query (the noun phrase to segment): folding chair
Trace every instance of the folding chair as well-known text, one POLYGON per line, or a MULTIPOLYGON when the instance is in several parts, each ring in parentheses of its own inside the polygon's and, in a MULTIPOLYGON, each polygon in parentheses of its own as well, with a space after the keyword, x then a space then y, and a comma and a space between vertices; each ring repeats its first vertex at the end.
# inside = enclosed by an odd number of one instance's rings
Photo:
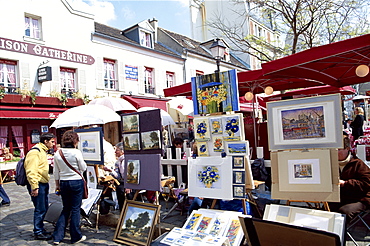
POLYGON ((347 227, 346 232, 347 234, 354 243, 357 246, 358 246, 358 244, 351 234, 350 231, 350 229, 356 225, 359 221, 363 221, 362 222, 369 231, 370 231, 370 226, 365 222, 364 218, 368 215, 370 214, 370 209, 363 211, 360 213, 354 218, 350 222, 347 227))

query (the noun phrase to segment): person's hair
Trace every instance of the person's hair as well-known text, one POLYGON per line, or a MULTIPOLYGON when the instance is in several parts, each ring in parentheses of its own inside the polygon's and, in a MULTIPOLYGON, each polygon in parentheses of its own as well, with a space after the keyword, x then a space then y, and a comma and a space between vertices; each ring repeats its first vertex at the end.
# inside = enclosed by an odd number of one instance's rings
POLYGON ((54 134, 50 133, 43 133, 40 137, 40 141, 41 143, 45 143, 45 141, 49 141, 54 138, 56 138, 56 137, 54 134))
POLYGON ((61 142, 61 146, 67 148, 74 148, 76 143, 79 141, 79 137, 77 133, 72 130, 68 130, 63 134, 61 142))
POLYGON ((362 107, 356 107, 355 110, 357 110, 358 114, 360 115, 364 115, 364 111, 362 107))
POLYGON ((124 146, 122 142, 120 142, 116 144, 115 147, 121 150, 122 151, 124 151, 124 146))
POLYGON ((180 138, 174 138, 173 143, 173 145, 179 144, 183 144, 184 142, 184 140, 180 138))
POLYGON ((350 140, 346 135, 343 139, 343 148, 345 149, 349 148, 350 149, 351 148, 351 144, 350 140))

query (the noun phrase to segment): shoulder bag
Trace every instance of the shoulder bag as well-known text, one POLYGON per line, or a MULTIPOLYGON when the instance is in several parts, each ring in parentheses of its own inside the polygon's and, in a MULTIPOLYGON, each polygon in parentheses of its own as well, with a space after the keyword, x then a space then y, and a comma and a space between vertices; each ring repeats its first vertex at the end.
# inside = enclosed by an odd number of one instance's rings
POLYGON ((84 183, 84 188, 83 199, 87 199, 88 197, 88 190, 87 183, 84 178, 81 174, 81 173, 77 171, 74 167, 72 167, 66 159, 61 149, 59 149, 59 153, 62 158, 69 168, 76 172, 76 173, 80 175, 84 183))

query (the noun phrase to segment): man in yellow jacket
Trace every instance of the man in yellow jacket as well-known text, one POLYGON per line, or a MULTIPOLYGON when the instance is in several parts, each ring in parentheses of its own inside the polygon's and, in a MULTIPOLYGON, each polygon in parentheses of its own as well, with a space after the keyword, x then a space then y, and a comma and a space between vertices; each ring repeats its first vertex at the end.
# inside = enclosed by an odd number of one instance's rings
POLYGON ((47 151, 52 148, 55 144, 55 136, 51 133, 45 133, 40 136, 40 142, 33 147, 26 155, 24 167, 26 172, 28 182, 27 187, 28 190, 35 208, 34 211, 34 236, 36 240, 50 240, 52 236, 45 231, 43 221, 45 217, 48 207, 49 181, 49 165, 47 159, 47 151))

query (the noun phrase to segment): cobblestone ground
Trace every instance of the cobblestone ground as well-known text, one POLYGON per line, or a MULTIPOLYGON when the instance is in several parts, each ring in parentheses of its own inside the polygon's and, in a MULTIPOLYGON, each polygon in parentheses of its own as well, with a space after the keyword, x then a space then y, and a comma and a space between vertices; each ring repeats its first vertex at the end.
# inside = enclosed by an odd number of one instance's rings
MULTIPOLYGON (((0 246, 27 245, 51 245, 53 241, 38 241, 33 239, 33 206, 29 196, 25 187, 18 186, 13 182, 7 182, 3 186, 11 200, 11 205, 7 207, 0 207, 0 246)), ((101 215, 99 221, 99 231, 86 225, 82 227, 83 234, 87 236, 87 240, 78 245, 123 245, 112 241, 115 233, 117 221, 119 217, 119 213, 116 209, 107 215, 101 215)), ((175 226, 181 227, 184 223, 186 219, 186 214, 181 215, 179 210, 173 210, 166 218, 161 221, 161 226, 162 232, 170 230, 175 226)), ((358 226, 352 229, 352 234, 357 241, 358 245, 363 246, 370 246, 370 233, 360 222, 358 226)), ((173 204, 170 200, 167 204, 161 199, 161 218, 167 214, 173 204)), ((53 223, 45 222, 45 229, 52 232, 54 228, 53 223)), ((94 225, 96 220, 96 210, 93 211, 89 218, 94 225)), ((70 238, 67 232, 66 237, 60 245, 66 244, 70 244, 70 238)), ((54 191, 54 180, 52 176, 50 184, 50 192, 54 191)), ((351 240, 347 238, 346 246, 356 245, 351 240)), ((370 224, 370 215, 364 219, 370 224)), ((159 235, 159 230, 155 230, 155 234, 154 238, 159 235)), ((50 194, 50 203, 55 195, 50 194)))

